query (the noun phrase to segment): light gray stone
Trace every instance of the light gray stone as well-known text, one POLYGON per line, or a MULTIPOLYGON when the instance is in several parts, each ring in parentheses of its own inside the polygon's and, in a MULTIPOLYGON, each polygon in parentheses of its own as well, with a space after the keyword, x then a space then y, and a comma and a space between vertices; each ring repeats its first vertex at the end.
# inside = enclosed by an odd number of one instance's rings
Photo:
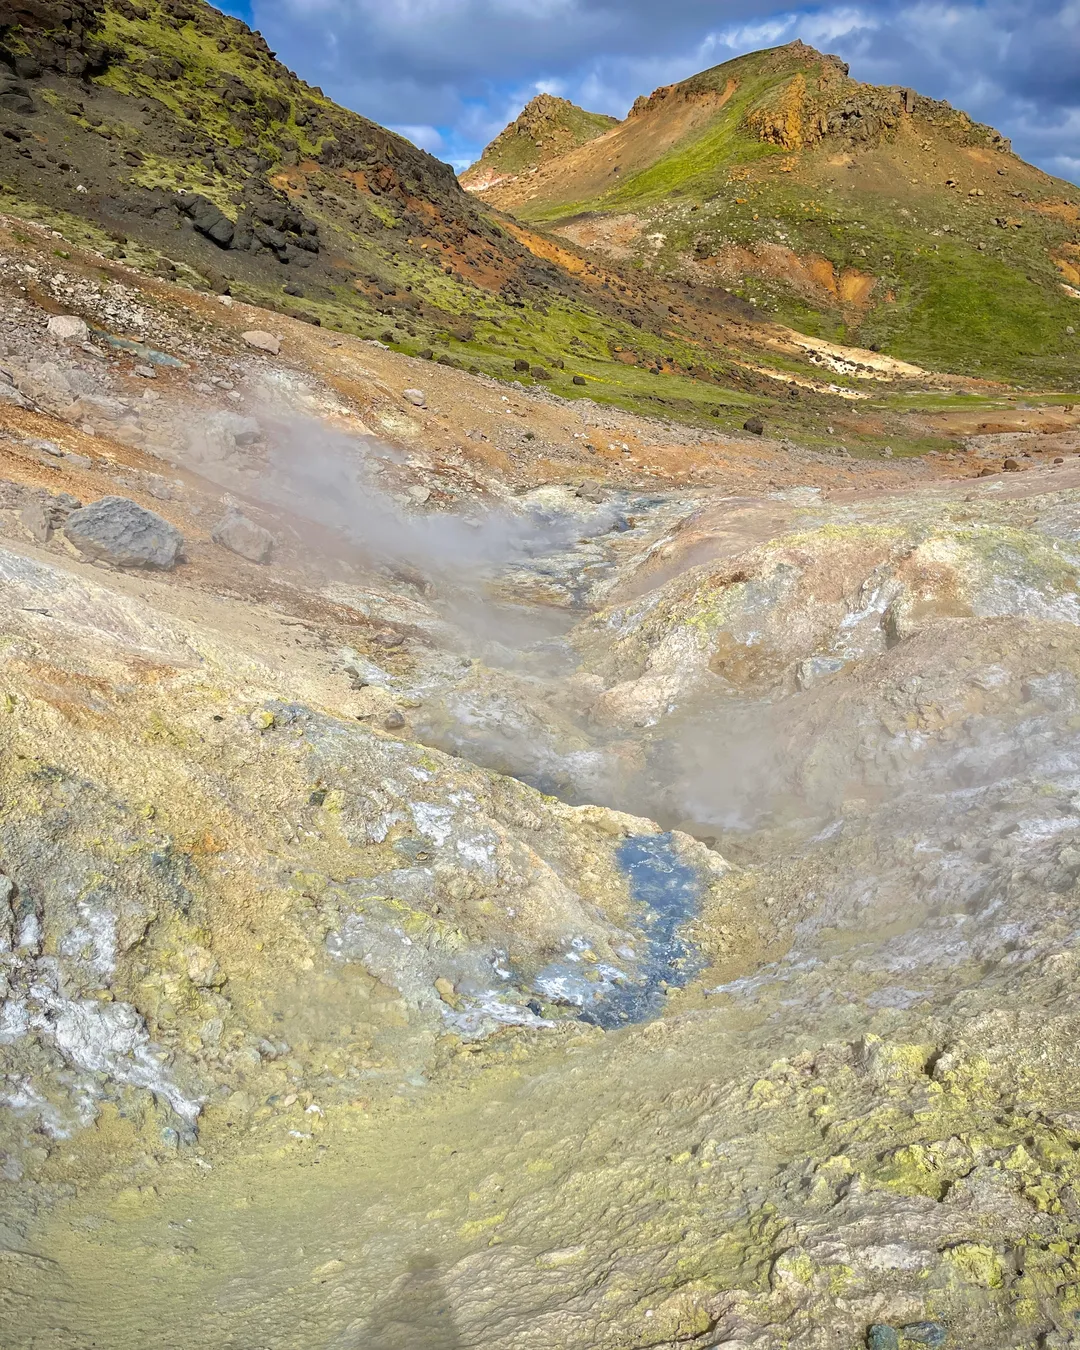
POLYGON ((249 330, 242 335, 245 342, 252 347, 276 355, 280 352, 280 339, 276 336, 262 330, 249 330))
POLYGON ((272 550, 274 540, 270 532, 250 520, 238 511, 232 510, 214 527, 211 537, 216 544, 255 563, 263 563, 267 560, 272 550))
POLYGON ((66 315, 53 315, 48 322, 48 331, 54 337, 64 341, 72 341, 85 342, 89 337, 90 329, 85 320, 76 316, 66 315))

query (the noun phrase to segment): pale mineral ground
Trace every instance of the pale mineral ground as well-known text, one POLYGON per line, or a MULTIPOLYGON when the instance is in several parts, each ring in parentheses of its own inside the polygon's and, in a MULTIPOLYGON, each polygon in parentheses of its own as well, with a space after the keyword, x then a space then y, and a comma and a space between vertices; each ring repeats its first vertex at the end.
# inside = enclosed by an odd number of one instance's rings
POLYGON ((452 370, 132 273, 76 250, 58 261, 48 229, 0 222, 0 1335, 5 1350, 457 1350, 704 1350, 708 1347, 1061 1347, 1080 1343, 1080 432, 1071 406, 1046 428, 972 435, 961 457, 852 461, 750 435, 721 437, 452 370), (975 476, 1007 452, 1023 471, 975 476))

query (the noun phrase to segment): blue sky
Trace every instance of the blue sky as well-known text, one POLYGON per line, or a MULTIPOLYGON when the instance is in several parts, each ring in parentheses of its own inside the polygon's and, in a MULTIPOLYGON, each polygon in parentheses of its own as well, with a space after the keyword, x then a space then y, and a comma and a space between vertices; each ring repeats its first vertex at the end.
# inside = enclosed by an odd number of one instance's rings
POLYGON ((1080 182, 1080 0, 945 0, 856 0, 796 9, 762 0, 373 0, 228 0, 220 6, 259 28, 283 61, 344 105, 395 129, 461 169, 539 91, 555 92, 591 109, 623 117, 634 97, 750 50, 799 39, 849 60, 853 77, 876 83, 903 84, 951 102, 1010 136, 1018 153, 1055 174, 1080 182))

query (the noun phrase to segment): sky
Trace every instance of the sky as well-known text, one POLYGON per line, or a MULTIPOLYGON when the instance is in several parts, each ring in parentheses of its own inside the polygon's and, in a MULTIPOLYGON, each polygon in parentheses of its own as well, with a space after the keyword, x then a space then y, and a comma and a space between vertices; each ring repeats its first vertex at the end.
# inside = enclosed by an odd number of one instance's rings
POLYGON ((539 91, 561 95, 591 110, 623 117, 635 97, 749 51, 800 39, 850 62, 852 76, 866 82, 909 86, 926 95, 943 98, 1010 137, 1018 154, 1051 172, 1080 183, 1080 0, 860 0, 794 8, 764 0, 222 0, 219 5, 259 29, 286 64, 337 101, 399 132, 461 170, 539 91))

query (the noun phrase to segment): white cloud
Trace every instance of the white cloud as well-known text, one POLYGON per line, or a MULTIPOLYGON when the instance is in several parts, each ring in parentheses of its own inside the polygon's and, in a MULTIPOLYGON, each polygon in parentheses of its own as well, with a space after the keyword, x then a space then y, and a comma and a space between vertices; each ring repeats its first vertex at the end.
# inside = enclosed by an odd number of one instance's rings
POLYGON ((952 102, 1012 137, 1018 151, 1058 171, 1075 161, 1076 127, 1073 119, 1080 106, 1080 0, 916 0, 898 6, 894 0, 824 3, 812 13, 768 0, 726 0, 720 25, 714 0, 450 0, 253 0, 254 20, 285 60, 335 97, 375 120, 397 127, 428 149, 456 160, 469 159, 538 91, 554 92, 594 109, 622 116, 636 96, 751 50, 798 38, 848 59, 855 77, 877 83, 903 84, 952 102))
POLYGON ((433 126, 421 124, 396 124, 389 128, 432 154, 437 154, 445 148, 446 142, 441 132, 433 126))

